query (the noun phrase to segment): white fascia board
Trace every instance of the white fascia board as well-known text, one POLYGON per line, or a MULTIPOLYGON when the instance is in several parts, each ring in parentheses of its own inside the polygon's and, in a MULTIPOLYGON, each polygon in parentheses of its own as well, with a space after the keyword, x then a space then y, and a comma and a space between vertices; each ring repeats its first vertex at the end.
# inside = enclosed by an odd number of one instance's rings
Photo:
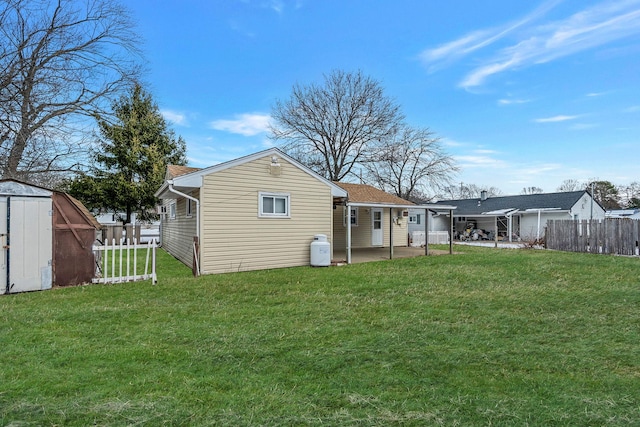
POLYGON ((410 210, 417 209, 423 210, 425 209, 436 210, 434 209, 443 210, 453 210, 457 208, 454 206, 432 205, 414 205, 394 204, 378 203, 356 202, 347 202, 346 205, 353 207, 383 208, 406 209, 410 210))
POLYGON ((433 211, 437 213, 442 213, 446 211, 455 210, 457 209, 457 206, 450 205, 434 204, 424 204, 420 205, 413 205, 409 206, 409 210, 417 210, 422 211, 426 209, 433 211))
MULTIPOLYGON (((562 209, 560 208, 529 208, 531 209, 527 209, 523 212, 535 212, 542 211, 540 212, 551 211, 562 211, 562 209)), ((569 211, 564 210, 567 212, 569 211)))
POLYGON ((484 212, 480 215, 485 216, 508 216, 518 212, 518 209, 512 208, 509 208, 505 209, 501 209, 492 211, 484 212))
POLYGON ((174 187, 183 188, 201 188, 203 184, 203 176, 199 174, 195 173, 185 174, 173 179, 173 183, 174 187))

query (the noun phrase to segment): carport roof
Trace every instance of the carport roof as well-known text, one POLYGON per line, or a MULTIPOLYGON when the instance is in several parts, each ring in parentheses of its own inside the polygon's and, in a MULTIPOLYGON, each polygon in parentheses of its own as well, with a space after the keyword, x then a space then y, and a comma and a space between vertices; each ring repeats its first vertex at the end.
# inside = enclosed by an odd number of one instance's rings
POLYGON ((515 210, 523 211, 546 210, 554 209, 559 210, 570 210, 580 199, 587 192, 583 190, 570 192, 548 193, 495 197, 489 197, 484 200, 478 198, 457 200, 449 200, 436 202, 436 205, 454 205, 458 207, 456 215, 461 216, 480 216, 490 213, 497 214, 495 212, 515 210))

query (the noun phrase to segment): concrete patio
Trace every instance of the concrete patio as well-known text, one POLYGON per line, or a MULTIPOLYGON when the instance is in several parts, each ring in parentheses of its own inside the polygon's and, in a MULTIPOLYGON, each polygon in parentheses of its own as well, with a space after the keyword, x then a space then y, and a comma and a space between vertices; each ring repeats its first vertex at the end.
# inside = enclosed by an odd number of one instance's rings
MULTIPOLYGON (((364 248, 352 249, 352 263, 359 263, 384 260, 389 260, 389 247, 379 247, 377 248, 364 248)), ((425 248, 405 247, 394 247, 393 252, 393 258, 407 258, 421 256, 425 255, 425 248)), ((332 264, 346 264, 346 251, 344 250, 340 251, 338 250, 334 252, 332 264)), ((442 255, 449 254, 449 250, 438 250, 430 248, 429 251, 429 255, 442 255)))

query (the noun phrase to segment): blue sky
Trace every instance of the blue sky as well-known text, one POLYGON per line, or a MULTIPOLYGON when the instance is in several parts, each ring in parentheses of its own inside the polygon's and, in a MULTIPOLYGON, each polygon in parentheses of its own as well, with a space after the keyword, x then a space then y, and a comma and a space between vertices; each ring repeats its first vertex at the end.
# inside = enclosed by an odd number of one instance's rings
POLYGON ((431 128, 461 168, 454 181, 497 187, 507 194, 518 194, 524 187, 535 186, 552 193, 566 178, 582 181, 598 178, 621 186, 640 179, 640 0, 599 1, 579 0, 520 1, 324 0, 191 0, 175 1, 137 0, 128 3, 136 20, 148 63, 148 88, 174 130, 186 140, 190 166, 205 167, 270 147, 267 129, 271 107, 276 99, 287 99, 294 84, 320 83, 331 70, 360 71, 382 83, 387 95, 400 104, 410 126, 431 128))

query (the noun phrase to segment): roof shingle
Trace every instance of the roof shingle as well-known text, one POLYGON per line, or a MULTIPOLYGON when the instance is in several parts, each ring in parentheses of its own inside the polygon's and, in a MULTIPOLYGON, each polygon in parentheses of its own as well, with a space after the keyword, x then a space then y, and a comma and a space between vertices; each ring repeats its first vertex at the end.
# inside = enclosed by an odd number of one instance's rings
POLYGON ((350 202, 361 203, 385 204, 402 205, 413 206, 414 203, 388 193, 366 184, 358 184, 335 182, 340 187, 347 191, 348 195, 348 199, 350 202))
POLYGON ((167 172, 169 176, 168 178, 176 178, 176 177, 200 170, 202 168, 198 168, 178 165, 168 165, 167 168, 167 172))

